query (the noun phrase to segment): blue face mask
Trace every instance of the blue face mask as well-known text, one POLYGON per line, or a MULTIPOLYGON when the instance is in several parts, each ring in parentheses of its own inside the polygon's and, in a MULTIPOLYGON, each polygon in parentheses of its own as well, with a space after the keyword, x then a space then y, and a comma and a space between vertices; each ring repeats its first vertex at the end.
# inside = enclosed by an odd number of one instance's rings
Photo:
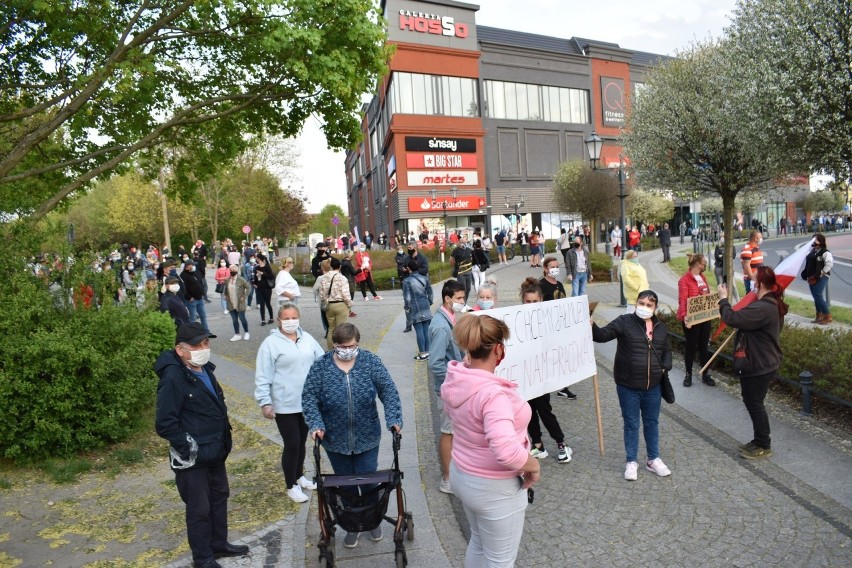
POLYGON ((487 310, 492 308, 494 305, 494 301, 492 300, 478 300, 477 303, 479 307, 483 310, 487 310))

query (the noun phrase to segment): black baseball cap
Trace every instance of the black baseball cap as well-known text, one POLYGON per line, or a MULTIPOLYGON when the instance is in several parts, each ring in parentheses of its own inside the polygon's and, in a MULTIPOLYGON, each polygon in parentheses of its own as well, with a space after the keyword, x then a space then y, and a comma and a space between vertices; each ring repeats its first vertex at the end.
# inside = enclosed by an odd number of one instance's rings
POLYGON ((195 322, 181 325, 177 330, 175 344, 184 343, 191 345, 198 345, 205 339, 209 338, 212 334, 206 331, 204 327, 198 322, 195 322))
POLYGON ((317 243, 315 248, 318 249, 323 248, 327 248, 328 245, 323 241, 321 241, 317 243))

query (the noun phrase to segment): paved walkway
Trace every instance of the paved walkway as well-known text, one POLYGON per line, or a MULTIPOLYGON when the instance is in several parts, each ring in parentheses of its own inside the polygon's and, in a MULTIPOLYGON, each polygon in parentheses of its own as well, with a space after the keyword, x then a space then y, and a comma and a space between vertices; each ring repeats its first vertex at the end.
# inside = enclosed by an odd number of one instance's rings
MULTIPOLYGON (((677 404, 664 406, 661 416, 661 453, 674 475, 661 479, 641 468, 638 482, 624 482, 621 419, 610 373, 615 344, 597 345, 605 453, 598 449, 591 378, 572 387, 579 400, 553 399, 554 410, 574 451, 572 463, 559 465, 553 457, 545 461, 534 504, 529 507, 517 566, 659 565, 670 566, 847 566, 852 564, 852 447, 849 438, 779 405, 769 404, 775 455, 769 461, 749 462, 738 458, 736 445, 751 438, 751 425, 734 384, 711 388, 699 383, 688 389, 681 386, 682 361, 677 360, 673 374, 677 404)), ((405 423, 401 461, 408 509, 415 513, 415 541, 406 543, 410 566, 462 567, 467 523, 457 499, 437 492, 438 466, 435 445, 434 396, 426 380, 425 365, 411 361, 416 351, 414 334, 403 334, 402 301, 398 291, 385 293, 381 303, 356 300, 357 324, 363 333, 362 344, 381 355, 400 389, 405 423)), ((257 533, 241 538, 253 548, 249 558, 221 560, 223 567, 312 567, 316 564, 318 529, 315 498, 294 514, 257 533)), ((253 389, 252 358, 268 328, 256 327, 256 311, 250 318, 252 341, 230 343, 220 339, 214 349, 220 380, 238 393, 230 403, 232 415, 279 442, 274 426, 262 420, 250 397, 253 389)), ((393 566, 392 545, 387 524, 385 540, 375 544, 364 538, 355 549, 346 550, 338 538, 338 566, 351 567, 393 566)), ((675 305, 676 277, 660 261, 659 251, 639 255, 663 304, 675 305)), ((509 267, 495 267, 502 304, 514 303, 521 279, 540 272, 515 259, 509 267)), ((619 315, 617 285, 597 282, 589 287, 590 300, 600 302, 594 318, 601 324, 619 315)), ((321 337, 316 305, 308 298, 302 302, 302 325, 316 337, 321 337)), ((214 310, 210 325, 221 338, 231 337, 230 317, 214 310)), ((389 464, 390 448, 384 448, 380 467, 389 464)), ((555 443, 545 435, 545 446, 555 451, 555 443)), ((172 566, 189 566, 186 560, 172 566)))

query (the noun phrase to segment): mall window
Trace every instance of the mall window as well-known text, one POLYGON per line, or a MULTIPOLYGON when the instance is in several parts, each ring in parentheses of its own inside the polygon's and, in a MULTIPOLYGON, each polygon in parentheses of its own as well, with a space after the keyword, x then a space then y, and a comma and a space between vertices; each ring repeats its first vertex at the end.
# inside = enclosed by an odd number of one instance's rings
POLYGON ((475 79, 400 72, 395 72, 389 90, 386 104, 392 113, 428 115, 437 115, 471 117, 479 116, 476 83, 475 79))
POLYGON ((485 85, 485 116, 496 119, 527 120, 583 124, 590 124, 589 103, 589 95, 587 90, 486 80, 485 85))

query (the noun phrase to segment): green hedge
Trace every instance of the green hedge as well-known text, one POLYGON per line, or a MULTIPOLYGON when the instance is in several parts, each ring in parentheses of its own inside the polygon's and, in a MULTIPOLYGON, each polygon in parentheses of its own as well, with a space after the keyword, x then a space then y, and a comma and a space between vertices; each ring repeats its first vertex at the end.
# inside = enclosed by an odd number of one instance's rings
POLYGON ((74 269, 54 271, 49 282, 32 276, 21 263, 3 267, 4 294, 0 295, 0 333, 3 337, 3 348, 0 354, 0 396, 7 419, 0 430, 0 456, 22 461, 30 461, 50 457, 67 457, 79 451, 93 449, 125 438, 142 427, 138 419, 153 405, 157 382, 152 365, 160 351, 173 345, 175 327, 168 315, 148 310, 139 311, 134 305, 118 306, 113 302, 114 274, 85 274, 87 263, 79 261, 74 269), (101 306, 78 310, 69 299, 68 286, 81 278, 94 287, 101 306))
MULTIPOLYGON (((852 342, 852 332, 835 329, 812 328, 794 325, 785 325, 780 336, 780 341, 783 357, 779 374, 785 378, 798 381, 800 371, 809 370, 813 375, 815 388, 847 401, 852 401, 852 378, 848 371, 852 366, 852 350, 848 349, 852 342)), ((664 321, 671 332, 683 336, 682 325, 672 313, 666 310, 660 310, 659 317, 664 321)), ((711 342, 711 354, 733 331, 727 327, 716 342, 711 342)), ((714 368, 731 373, 730 363, 721 359, 722 362, 714 362, 714 368)), ((722 353, 729 356, 732 351, 730 342, 722 353)), ((672 347, 682 350, 682 343, 676 340, 672 347)), ((719 320, 712 324, 715 332, 719 320)))

